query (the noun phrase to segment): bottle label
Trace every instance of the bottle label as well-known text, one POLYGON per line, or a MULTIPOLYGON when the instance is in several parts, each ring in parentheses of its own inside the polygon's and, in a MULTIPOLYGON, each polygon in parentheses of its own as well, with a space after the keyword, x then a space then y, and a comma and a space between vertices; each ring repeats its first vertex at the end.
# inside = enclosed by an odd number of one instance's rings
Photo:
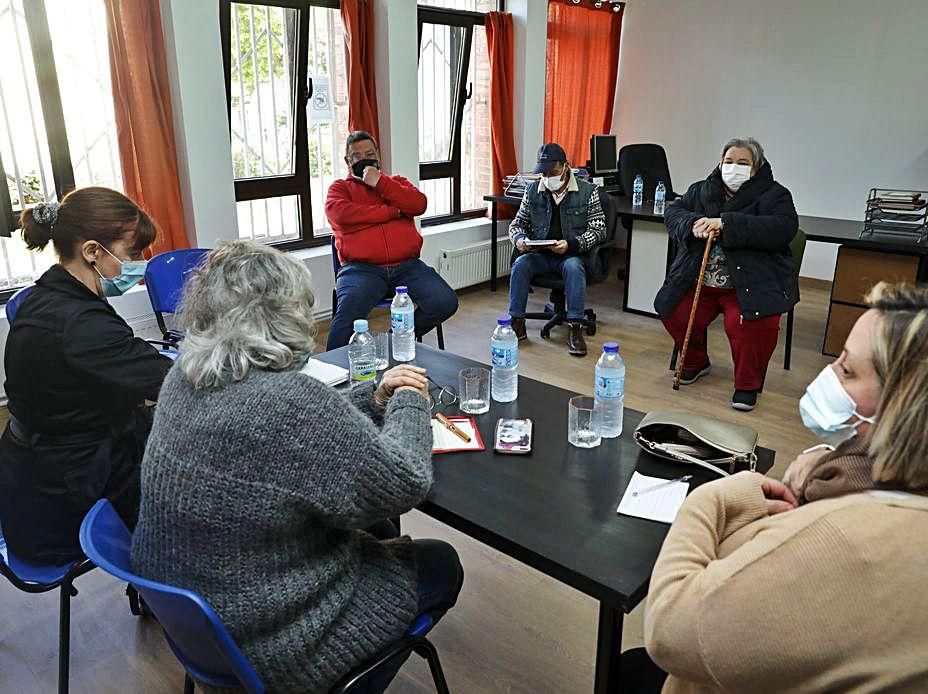
POLYGON ((624 376, 618 377, 607 377, 597 376, 595 380, 595 393, 597 397, 610 399, 617 398, 624 394, 624 376))
POLYGON ((373 380, 376 376, 376 363, 371 363, 370 365, 358 366, 354 367, 351 375, 352 381, 359 382, 364 382, 373 380))
POLYGON ((394 334, 405 331, 410 331, 414 329, 414 316, 413 312, 403 312, 391 311, 391 326, 394 334))
POLYGON ((509 347, 497 346, 491 346, 492 365, 497 368, 509 368, 517 366, 518 362, 518 346, 509 347))

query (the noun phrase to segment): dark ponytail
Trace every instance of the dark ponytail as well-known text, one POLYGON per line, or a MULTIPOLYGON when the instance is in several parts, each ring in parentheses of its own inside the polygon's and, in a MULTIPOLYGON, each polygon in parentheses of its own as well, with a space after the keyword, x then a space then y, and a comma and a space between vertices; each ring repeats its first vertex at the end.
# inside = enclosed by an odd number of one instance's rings
POLYGON ((20 218, 20 224, 22 232, 22 236, 26 246, 29 250, 42 251, 52 239, 52 226, 40 224, 35 218, 32 209, 27 209, 22 212, 20 218))
POLYGON ((65 195, 60 204, 52 203, 41 203, 22 212, 20 219, 23 238, 27 247, 31 250, 42 251, 51 240, 59 258, 63 260, 71 260, 77 255, 79 247, 86 241, 93 240, 105 247, 118 239, 130 236, 133 251, 140 252, 152 244, 158 234, 158 229, 153 220, 135 203, 120 192, 102 187, 87 187, 74 190, 65 195))

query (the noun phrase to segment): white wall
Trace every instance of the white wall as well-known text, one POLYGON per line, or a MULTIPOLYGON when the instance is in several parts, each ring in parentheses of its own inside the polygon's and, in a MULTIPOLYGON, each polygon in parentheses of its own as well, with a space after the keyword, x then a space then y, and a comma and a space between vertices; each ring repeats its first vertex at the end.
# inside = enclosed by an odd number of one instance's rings
MULTIPOLYGON (((705 177, 718 158, 721 145, 732 136, 751 135, 764 145, 777 179, 792 191, 799 214, 861 220, 868 191, 875 186, 928 188, 928 91, 923 73, 928 57, 924 26, 925 0, 813 0, 629 0, 625 12, 614 124, 620 143, 658 142, 667 150, 675 191, 683 191, 691 182, 705 177)), ((836 245, 809 243, 801 274, 832 279, 836 245)))

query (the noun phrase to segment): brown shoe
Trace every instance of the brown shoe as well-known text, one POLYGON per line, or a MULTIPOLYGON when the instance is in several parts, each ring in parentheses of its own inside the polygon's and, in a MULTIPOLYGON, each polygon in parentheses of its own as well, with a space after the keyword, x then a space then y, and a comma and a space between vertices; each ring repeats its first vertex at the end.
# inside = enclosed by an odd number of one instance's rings
POLYGON ((569 323, 568 350, 569 354, 576 356, 584 356, 588 353, 583 333, 583 327, 582 323, 576 322, 569 323))
POLYGON ((520 341, 527 338, 525 323, 525 318, 512 317, 511 320, 511 327, 520 341))

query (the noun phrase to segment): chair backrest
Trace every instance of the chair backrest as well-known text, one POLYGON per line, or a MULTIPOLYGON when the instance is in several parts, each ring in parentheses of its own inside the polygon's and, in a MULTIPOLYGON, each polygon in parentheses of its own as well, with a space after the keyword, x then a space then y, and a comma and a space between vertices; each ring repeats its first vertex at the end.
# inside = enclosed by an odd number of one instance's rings
POLYGON ((10 297, 5 306, 5 311, 8 322, 11 326, 13 322, 15 315, 23 301, 35 287, 35 284, 31 284, 21 288, 10 297))
POLYGON ((806 235, 800 227, 797 231, 790 244, 790 248, 796 270, 797 275, 799 274, 801 267, 807 240, 806 235))
POLYGON ((615 251, 614 242, 618 221, 617 211, 613 197, 609 194, 600 191, 600 201, 606 220, 606 238, 602 245, 595 251, 588 264, 587 285, 604 281, 608 277, 612 257, 615 251))
POLYGON ((333 268, 333 274, 337 277, 339 271, 341 266, 337 250, 335 237, 333 233, 330 239, 331 252, 333 268))
POLYGON ((194 248, 165 252, 153 257, 148 263, 145 275, 145 283, 153 310, 156 314, 175 313, 182 297, 183 288, 189 273, 202 263, 209 249, 194 248))
POLYGON ((197 680, 216 687, 243 687, 250 693, 264 693, 265 686, 212 608, 204 599, 194 592, 144 579, 132 573, 130 568, 131 534, 109 501, 103 498, 95 504, 84 518, 80 530, 80 543, 85 553, 98 567, 117 578, 134 586, 157 618, 173 651, 184 667, 197 680))
POLYGON ((637 174, 641 174, 644 181, 644 200, 654 200, 654 191, 659 181, 663 181, 666 188, 668 202, 676 196, 673 191, 668 162, 664 148, 657 144, 632 144, 621 147, 619 154, 619 179, 624 194, 630 196, 632 192, 633 183, 637 174))

